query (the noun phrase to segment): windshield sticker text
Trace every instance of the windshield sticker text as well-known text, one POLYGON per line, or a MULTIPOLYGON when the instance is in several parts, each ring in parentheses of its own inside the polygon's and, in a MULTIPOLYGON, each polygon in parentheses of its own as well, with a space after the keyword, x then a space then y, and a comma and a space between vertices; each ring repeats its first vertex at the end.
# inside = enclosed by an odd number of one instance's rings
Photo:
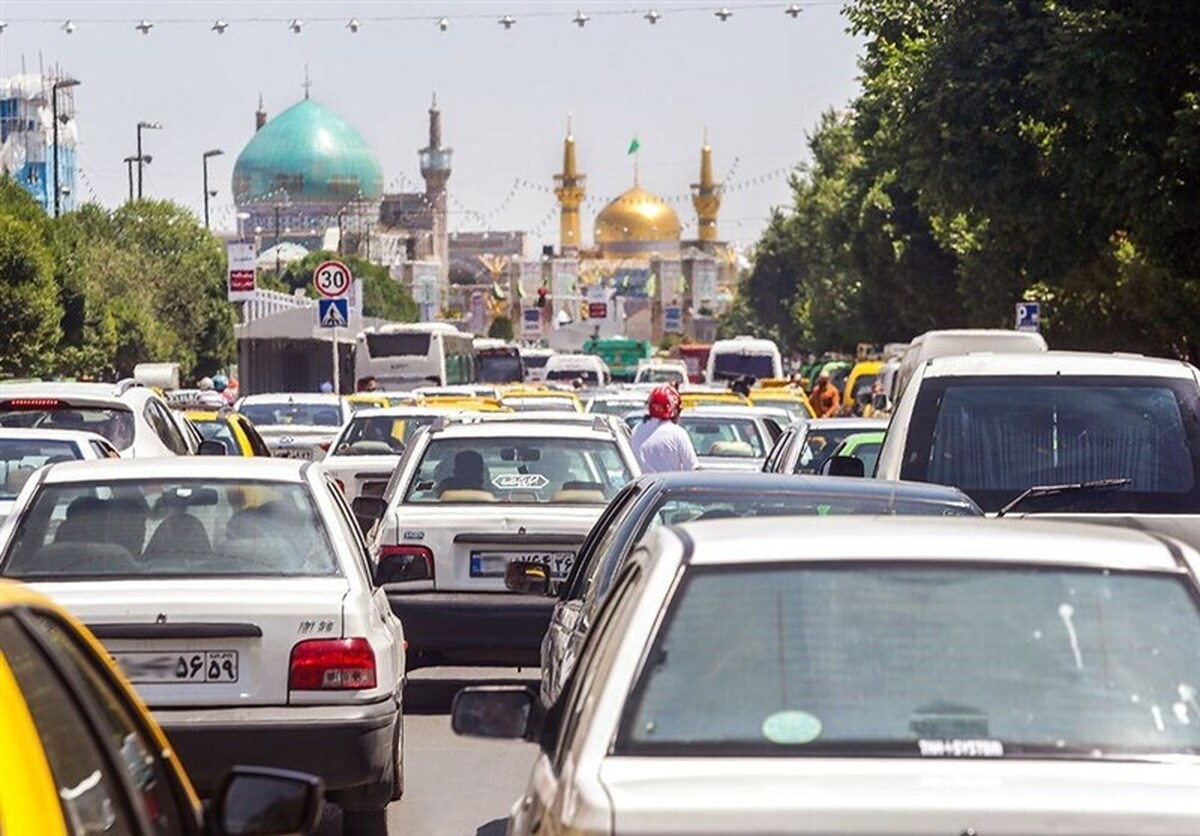
POLYGON ((514 473, 498 475, 492 481, 493 485, 500 490, 540 490, 549 484, 549 479, 541 474, 526 474, 514 473))
POLYGON ((919 752, 922 757, 981 758, 994 758, 1003 757, 1004 751, 1002 742, 997 740, 977 739, 935 739, 929 740, 923 739, 918 741, 919 752))

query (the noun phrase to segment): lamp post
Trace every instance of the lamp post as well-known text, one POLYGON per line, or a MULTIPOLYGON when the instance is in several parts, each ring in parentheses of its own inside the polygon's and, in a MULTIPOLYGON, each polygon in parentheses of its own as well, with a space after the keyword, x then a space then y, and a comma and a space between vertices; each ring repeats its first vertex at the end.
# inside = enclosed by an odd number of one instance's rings
POLYGON ((138 166, 137 189, 137 198, 142 200, 143 192, 143 167, 147 160, 143 157, 142 146, 142 131, 145 129, 158 130, 162 129, 162 124, 155 122, 149 122, 141 121, 137 123, 137 160, 138 166))
POLYGON ((133 164, 139 160, 139 156, 128 156, 122 160, 127 165, 128 183, 128 200, 132 202, 134 195, 133 164))
POLYGON ((203 204, 204 208, 204 222, 207 230, 209 227, 209 201, 210 193, 208 185, 208 160, 212 157, 222 155, 223 151, 220 149, 212 149, 204 152, 202 156, 203 178, 204 200, 203 204))
POLYGON ((52 138, 53 160, 53 210, 55 218, 59 217, 61 192, 59 178, 60 155, 59 142, 59 124, 57 100, 58 90, 76 86, 80 83, 77 79, 67 77, 52 84, 52 138))

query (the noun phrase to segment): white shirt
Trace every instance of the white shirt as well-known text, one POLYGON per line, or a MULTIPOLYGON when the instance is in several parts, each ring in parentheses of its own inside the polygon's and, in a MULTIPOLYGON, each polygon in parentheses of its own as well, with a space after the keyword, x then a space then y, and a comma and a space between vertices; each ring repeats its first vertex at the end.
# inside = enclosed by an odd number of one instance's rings
POLYGON ((642 468, 645 473, 697 470, 699 463, 688 432, 674 422, 653 418, 649 418, 636 427, 632 434, 632 446, 642 468))

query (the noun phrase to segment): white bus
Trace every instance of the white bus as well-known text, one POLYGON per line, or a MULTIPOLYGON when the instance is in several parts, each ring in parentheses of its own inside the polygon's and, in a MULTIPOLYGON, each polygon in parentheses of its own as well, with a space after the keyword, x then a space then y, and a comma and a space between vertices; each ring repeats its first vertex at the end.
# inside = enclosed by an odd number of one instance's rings
POLYGON ((403 391, 431 385, 467 384, 476 382, 476 367, 472 336, 458 330, 448 323, 407 323, 368 327, 358 334, 355 359, 356 378, 374 377, 382 390, 403 391))
POLYGON ((766 339, 758 339, 748 336, 740 336, 714 342, 709 355, 705 381, 711 384, 722 384, 746 376, 758 379, 782 377, 782 359, 779 349, 773 341, 766 339))

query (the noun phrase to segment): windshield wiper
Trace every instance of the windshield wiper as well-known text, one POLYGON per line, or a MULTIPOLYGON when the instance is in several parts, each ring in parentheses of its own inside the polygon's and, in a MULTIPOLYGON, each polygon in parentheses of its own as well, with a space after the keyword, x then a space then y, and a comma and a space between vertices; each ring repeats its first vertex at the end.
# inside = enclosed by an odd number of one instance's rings
POLYGON ((1031 499, 1054 496, 1071 496, 1082 493, 1110 491, 1124 487, 1132 483, 1132 478, 1119 478, 1103 479, 1069 484, 1034 486, 1028 488, 1000 509, 997 513, 996 517, 1002 517, 1027 501, 1031 499))

